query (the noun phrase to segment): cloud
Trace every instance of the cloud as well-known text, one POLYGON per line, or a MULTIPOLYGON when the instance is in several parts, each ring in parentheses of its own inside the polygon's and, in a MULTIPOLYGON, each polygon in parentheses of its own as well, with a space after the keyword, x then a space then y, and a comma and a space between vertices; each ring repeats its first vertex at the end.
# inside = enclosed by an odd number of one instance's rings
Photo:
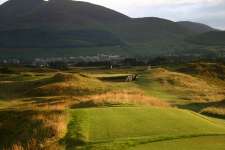
POLYGON ((169 19, 176 21, 185 20, 194 21, 198 22, 205 23, 214 27, 218 28, 225 29, 225 0, 84 0, 86 1, 98 4, 114 9, 132 17, 145 17, 152 16, 164 18, 169 19))

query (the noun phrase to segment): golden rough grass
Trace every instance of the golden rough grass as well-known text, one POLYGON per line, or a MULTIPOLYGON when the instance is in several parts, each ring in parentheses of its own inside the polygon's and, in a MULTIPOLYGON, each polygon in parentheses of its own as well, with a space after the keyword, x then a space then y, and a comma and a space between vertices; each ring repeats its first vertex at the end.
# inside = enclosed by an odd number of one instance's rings
POLYGON ((169 85, 181 87, 190 88, 199 89, 203 90, 205 89, 209 89, 213 88, 211 86, 207 84, 207 82, 199 78, 193 77, 193 76, 181 73, 175 72, 170 71, 162 68, 157 68, 159 69, 155 69, 152 73, 153 78, 158 81, 165 85, 169 85), (201 88, 204 87, 204 89, 201 88))
POLYGON ((220 88, 222 87, 211 83, 204 79, 199 77, 195 77, 187 74, 170 71, 162 68, 157 68, 159 69, 155 69, 150 72, 151 76, 149 76, 151 80, 156 81, 162 86, 168 90, 169 91, 177 93, 184 94, 186 93, 187 98, 196 101, 217 101, 221 100, 225 98, 225 95, 224 88, 220 88))
POLYGON ((3 148, 3 150, 25 150, 21 144, 14 144, 14 146, 13 144, 11 148, 3 148))
POLYGON ((71 98, 70 100, 66 100, 62 99, 64 100, 54 102, 52 103, 48 103, 48 102, 40 104, 29 104, 25 107, 30 108, 31 108, 35 110, 66 110, 64 109, 68 108, 68 107, 71 102, 71 98))
MULTIPOLYGON (((47 128, 52 130, 48 130, 50 131, 49 135, 54 135, 54 138, 58 138, 62 137, 65 133, 67 127, 65 114, 63 113, 53 113, 49 115, 50 114, 45 114, 42 113, 38 114, 32 117, 33 120, 43 122, 44 124, 43 123, 43 128, 47 128)), ((38 129, 33 131, 35 132, 34 133, 38 135, 39 133, 38 134, 38 129)))
POLYGON ((216 102, 215 104, 205 108, 202 110, 201 109, 201 113, 203 113, 211 115, 221 116, 225 117, 225 100, 221 100, 223 101, 216 102))
POLYGON ((41 112, 39 109, 35 114, 31 115, 28 115, 31 117, 28 123, 28 124, 38 122, 37 126, 32 128, 32 132, 31 134, 29 129, 24 129, 23 134, 30 134, 29 139, 26 139, 26 143, 21 143, 18 139, 18 143, 15 143, 10 146, 5 146, 4 150, 39 150, 44 149, 48 146, 51 145, 57 141, 65 136, 67 128, 68 118, 66 113, 58 111, 54 112, 47 112, 49 111, 41 112), (29 133, 25 133, 28 132, 30 132, 29 133))
POLYGON ((220 116, 224 116, 225 118, 225 107, 208 107, 204 109, 200 112, 202 113, 216 115, 220 116))
POLYGON ((161 107, 166 107, 170 106, 169 103, 168 103, 157 98, 152 96, 146 96, 144 92, 142 90, 136 89, 130 89, 128 90, 115 90, 102 93, 98 94, 79 96, 66 96, 54 97, 42 98, 40 99, 44 102, 40 103, 31 103, 26 106, 21 106, 24 108, 31 108, 34 110, 63 110, 72 106, 75 105, 80 106, 78 105, 83 104, 82 107, 90 107, 90 105, 95 106, 113 105, 120 104, 142 105, 156 106, 161 107))
POLYGON ((158 98, 147 96, 145 96, 144 92, 140 90, 134 90, 136 91, 128 90, 122 90, 118 91, 112 91, 101 94, 93 95, 80 98, 84 101, 90 101, 97 105, 114 104, 127 104, 142 105, 146 105, 162 107, 166 107, 171 106, 166 102, 158 99, 158 98))
POLYGON ((79 95, 93 93, 101 91, 105 89, 106 87, 106 85, 102 82, 101 81, 91 77, 83 76, 79 74, 67 74, 59 73, 57 74, 48 80, 52 81, 51 83, 45 84, 41 86, 36 88, 31 91, 30 92, 31 95, 43 96, 47 96, 66 95, 79 95))
POLYGON ((38 148, 36 139, 33 139, 33 138, 28 141, 30 142, 26 142, 28 143, 24 146, 23 145, 19 143, 15 144, 13 144, 11 148, 3 148, 3 150, 37 150, 38 148))
POLYGON ((197 63, 193 63, 187 64, 187 65, 183 67, 178 69, 178 71, 184 72, 186 73, 199 75, 203 77, 211 78, 216 79, 225 80, 225 66, 224 64, 216 63, 212 63, 201 62, 197 63))

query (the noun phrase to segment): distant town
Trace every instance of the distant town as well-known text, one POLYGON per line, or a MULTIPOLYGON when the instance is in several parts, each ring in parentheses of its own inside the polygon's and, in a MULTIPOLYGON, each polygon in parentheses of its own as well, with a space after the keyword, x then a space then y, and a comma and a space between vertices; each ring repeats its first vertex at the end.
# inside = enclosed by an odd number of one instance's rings
POLYGON ((126 66, 145 65, 154 64, 175 63, 186 62, 203 59, 222 59, 222 61, 225 57, 225 53, 221 53, 221 54, 216 56, 212 55, 192 54, 168 54, 163 56, 155 57, 147 57, 140 56, 134 57, 118 55, 110 54, 105 54, 101 53, 103 54, 99 54, 91 56, 83 56, 59 57, 37 58, 35 58, 30 60, 26 60, 15 58, 0 59, 0 64, 3 65, 24 65, 34 67, 48 67, 59 68, 63 67, 84 66, 105 66, 109 67, 118 66, 126 66))

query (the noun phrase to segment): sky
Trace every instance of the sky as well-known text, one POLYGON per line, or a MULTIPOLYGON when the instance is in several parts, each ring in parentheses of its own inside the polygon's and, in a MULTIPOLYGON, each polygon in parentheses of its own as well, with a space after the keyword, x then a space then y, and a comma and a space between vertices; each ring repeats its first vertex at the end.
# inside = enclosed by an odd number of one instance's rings
MULTIPOLYGON (((213 27, 225 30, 225 0, 80 0, 85 1, 104 6, 115 10, 127 15, 131 17, 158 17, 167 19, 175 21, 192 21, 197 22, 204 23, 213 27)), ((7 0, 0 0, 0 4, 6 1, 7 0)))

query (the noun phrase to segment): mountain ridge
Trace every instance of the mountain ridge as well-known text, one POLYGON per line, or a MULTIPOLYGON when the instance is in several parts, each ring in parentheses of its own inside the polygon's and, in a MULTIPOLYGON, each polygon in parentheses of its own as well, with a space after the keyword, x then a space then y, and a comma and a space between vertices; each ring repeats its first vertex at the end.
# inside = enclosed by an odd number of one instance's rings
MULTIPOLYGON (((44 48, 47 53, 49 48, 74 48, 73 54, 76 55, 78 48, 107 47, 119 47, 119 49, 115 49, 115 51, 122 51, 129 53, 133 52, 137 54, 143 55, 147 54, 150 55, 153 53, 164 54, 176 51, 188 51, 195 48, 189 43, 185 39, 199 34, 199 32, 173 21, 161 18, 154 17, 132 18, 123 14, 108 8, 90 3, 81 1, 63 0, 52 0, 48 1, 40 0, 10 0, 0 5, 0 21, 3 22, 0 26, 0 49, 2 55, 10 52, 1 49, 16 48, 29 48, 31 52, 33 48, 44 48)), ((197 23, 191 23, 198 26, 211 28, 206 25, 201 25, 197 23)), ((15 56, 12 49, 10 55, 15 56)), ((98 53, 99 51, 94 49, 93 52, 98 53)), ((59 54, 66 53, 62 50, 59 54)))

